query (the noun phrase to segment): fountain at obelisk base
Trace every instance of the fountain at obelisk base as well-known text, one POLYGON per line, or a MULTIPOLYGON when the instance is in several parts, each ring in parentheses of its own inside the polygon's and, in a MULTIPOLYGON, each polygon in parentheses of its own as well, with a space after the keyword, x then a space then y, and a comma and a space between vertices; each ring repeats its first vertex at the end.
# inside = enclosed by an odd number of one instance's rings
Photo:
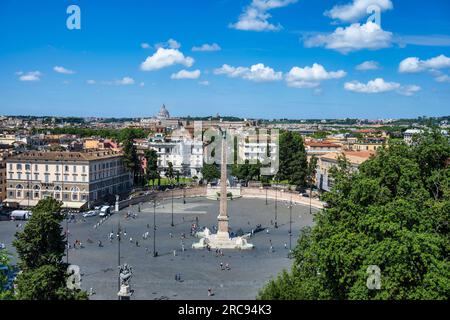
POLYGON ((221 158, 221 168, 220 191, 220 207, 218 219, 218 230, 216 234, 211 234, 210 230, 206 228, 201 232, 197 232, 196 236, 200 238, 200 241, 191 245, 195 249, 202 249, 208 246, 213 249, 238 249, 245 250, 254 248, 254 244, 247 243, 246 236, 235 237, 231 238, 229 234, 229 218, 227 212, 227 156, 226 135, 226 131, 222 131, 221 158))

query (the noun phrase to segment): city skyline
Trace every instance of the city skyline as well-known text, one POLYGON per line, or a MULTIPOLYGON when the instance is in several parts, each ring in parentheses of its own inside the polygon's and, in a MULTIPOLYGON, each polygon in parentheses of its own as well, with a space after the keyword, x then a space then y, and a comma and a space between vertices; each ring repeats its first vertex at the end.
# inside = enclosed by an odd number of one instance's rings
POLYGON ((436 0, 425 8, 411 2, 383 0, 310 1, 302 0, 287 0, 197 1, 194 5, 179 1, 165 1, 114 3, 92 2, 81 0, 74 3, 64 2, 56 4, 49 1, 30 3, 19 1, 5 1, 1 3, 0 32, 3 42, 0 52, 0 113, 12 115, 136 118, 153 116, 162 104, 166 104, 174 117, 224 115, 246 118, 270 119, 415 118, 419 116, 446 116, 450 100, 450 37, 449 2, 436 0), (81 8, 81 30, 69 30, 66 24, 68 7, 73 4, 81 8), (367 8, 369 4, 378 5, 382 21, 368 21, 367 8), (416 24, 421 20, 432 21, 425 26, 416 24), (174 12, 173 5, 181 9, 174 12))

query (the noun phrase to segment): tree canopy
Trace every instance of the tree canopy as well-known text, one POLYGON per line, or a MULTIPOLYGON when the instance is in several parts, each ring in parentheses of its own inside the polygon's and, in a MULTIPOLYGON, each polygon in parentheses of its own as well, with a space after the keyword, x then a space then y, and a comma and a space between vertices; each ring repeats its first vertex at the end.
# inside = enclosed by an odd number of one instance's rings
POLYGON ((358 172, 351 172, 345 159, 340 159, 339 167, 333 170, 334 186, 323 198, 328 206, 316 215, 314 227, 301 230, 299 240, 294 252, 294 264, 289 272, 285 271, 267 285, 258 296, 263 299, 397 299, 401 300, 424 299, 450 299, 450 231, 448 222, 450 217, 450 169, 447 162, 450 157, 449 140, 436 131, 421 137, 415 146, 408 146, 403 143, 391 143, 388 148, 380 150, 377 155, 360 165, 358 172), (381 289, 368 289, 369 266, 377 266, 380 270, 381 289))
POLYGON ((18 265, 21 271, 16 279, 17 289, 17 299, 36 300, 52 300, 83 299, 87 297, 85 292, 77 290, 71 290, 67 288, 66 283, 68 277, 67 270, 68 265, 63 260, 66 245, 65 236, 62 231, 61 223, 63 220, 63 216, 60 212, 62 202, 56 200, 52 198, 47 198, 38 202, 29 221, 21 232, 16 233, 16 238, 13 243, 17 251, 19 259, 18 265))
POLYGON ((306 153, 301 135, 298 133, 290 131, 285 131, 280 134, 279 145, 279 171, 276 178, 279 180, 288 180, 290 184, 296 185, 300 188, 306 186, 307 170, 307 160, 306 153))
POLYGON ((204 163, 201 171, 202 173, 203 179, 205 179, 208 183, 214 180, 215 179, 219 179, 220 177, 220 171, 218 165, 214 163, 212 164, 210 164, 204 163))

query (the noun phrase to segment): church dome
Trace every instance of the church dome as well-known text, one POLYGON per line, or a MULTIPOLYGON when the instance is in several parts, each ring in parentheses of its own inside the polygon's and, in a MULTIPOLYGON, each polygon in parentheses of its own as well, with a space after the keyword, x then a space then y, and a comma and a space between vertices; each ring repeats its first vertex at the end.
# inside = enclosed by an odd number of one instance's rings
POLYGON ((161 119, 165 119, 170 118, 170 115, 164 104, 163 104, 157 116, 157 118, 161 119))

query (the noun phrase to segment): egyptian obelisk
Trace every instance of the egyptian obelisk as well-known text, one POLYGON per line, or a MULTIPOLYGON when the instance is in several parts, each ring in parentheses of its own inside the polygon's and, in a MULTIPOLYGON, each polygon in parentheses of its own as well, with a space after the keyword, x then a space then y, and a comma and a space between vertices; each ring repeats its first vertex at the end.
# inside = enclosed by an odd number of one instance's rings
POLYGON ((229 218, 227 212, 227 155, 226 134, 225 130, 222 134, 221 157, 221 167, 220 190, 220 206, 218 220, 218 230, 217 237, 229 239, 229 228, 228 224, 229 218))

